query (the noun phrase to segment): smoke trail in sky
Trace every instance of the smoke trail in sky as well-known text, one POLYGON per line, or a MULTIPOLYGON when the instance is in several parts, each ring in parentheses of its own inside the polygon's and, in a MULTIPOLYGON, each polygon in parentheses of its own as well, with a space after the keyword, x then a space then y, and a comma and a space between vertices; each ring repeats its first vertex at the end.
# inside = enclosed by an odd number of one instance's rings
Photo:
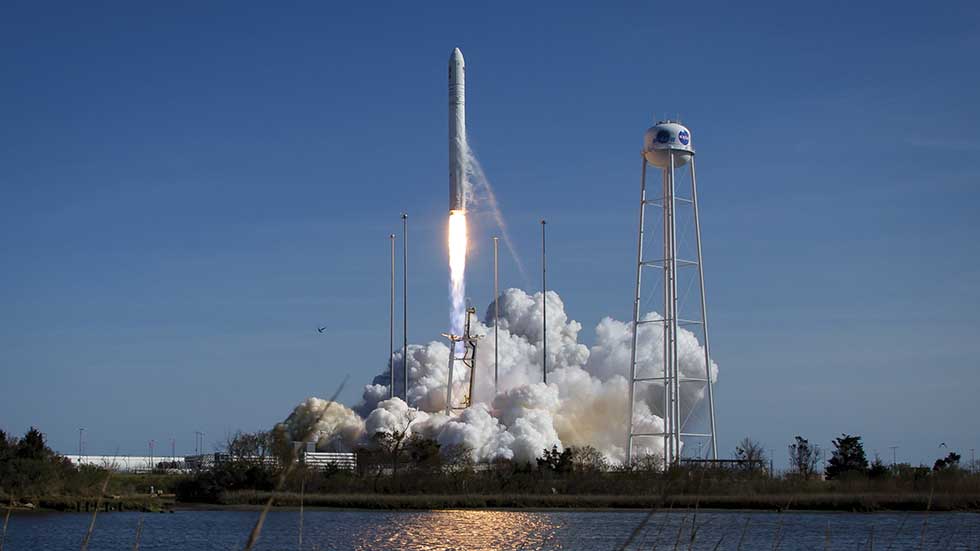
POLYGON ((523 263, 516 251, 508 231, 507 226, 490 183, 474 151, 467 144, 464 149, 466 160, 466 174, 468 201, 474 204, 485 202, 491 214, 501 233, 503 240, 521 275, 525 284, 530 283, 523 263))

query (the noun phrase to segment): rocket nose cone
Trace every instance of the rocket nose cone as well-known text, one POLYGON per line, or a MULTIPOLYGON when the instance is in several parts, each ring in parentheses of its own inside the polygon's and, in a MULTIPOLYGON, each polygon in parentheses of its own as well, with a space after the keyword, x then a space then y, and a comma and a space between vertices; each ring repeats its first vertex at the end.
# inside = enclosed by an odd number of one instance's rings
POLYGON ((459 48, 458 47, 453 49, 453 51, 450 58, 450 61, 461 62, 463 61, 463 57, 461 52, 459 48))

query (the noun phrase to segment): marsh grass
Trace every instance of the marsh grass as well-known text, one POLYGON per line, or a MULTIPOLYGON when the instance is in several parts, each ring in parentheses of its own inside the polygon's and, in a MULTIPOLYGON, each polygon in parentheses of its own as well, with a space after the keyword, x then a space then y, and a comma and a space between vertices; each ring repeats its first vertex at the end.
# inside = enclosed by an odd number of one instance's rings
POLYGON ((10 516, 13 508, 13 498, 11 497, 5 514, 4 519, 2 530, 0 533, 0 551, 3 551, 6 534, 10 516))
POLYGON ((133 551, 139 551, 144 520, 144 514, 140 514, 136 530, 136 535, 134 544, 133 551))
POLYGON ((89 543, 95 528, 97 516, 107 487, 112 474, 112 470, 108 470, 103 482, 99 493, 96 502, 88 528, 83 538, 81 545, 81 551, 87 551, 89 543))
POLYGON ((745 536, 751 520, 751 516, 747 516, 746 521, 741 532, 737 547, 737 551, 741 551, 745 536))
POLYGON ((656 548, 659 542, 659 538, 660 538, 669 521, 670 515, 671 510, 672 512, 672 502, 671 505, 668 509, 667 514, 664 518, 663 522, 661 522, 656 534, 654 538, 654 544, 651 551, 656 551, 656 548))
POLYGON ((931 489, 922 525, 920 533, 920 543, 919 548, 920 550, 924 549, 927 526, 928 519, 930 510, 932 506, 934 494, 934 485, 932 489, 931 489))
MULTIPOLYGON (((257 542, 261 534, 266 519, 275 499, 277 494, 281 491, 289 477, 298 464, 298 459, 296 456, 296 450, 290 446, 286 464, 280 473, 276 484, 275 491, 271 492, 265 502, 261 512, 251 532, 244 548, 244 551, 250 551, 257 542)), ((345 377, 331 397, 323 413, 330 409, 345 386, 349 376, 345 377)), ((313 434, 307 434, 300 441, 306 442, 313 434)), ((301 495, 300 504, 303 501, 301 495)), ((300 540, 302 536, 300 533, 300 540)))
POLYGON ((300 501, 299 519, 298 536, 298 549, 301 551, 303 543, 304 517, 304 505, 305 483, 305 479, 301 482, 300 501))

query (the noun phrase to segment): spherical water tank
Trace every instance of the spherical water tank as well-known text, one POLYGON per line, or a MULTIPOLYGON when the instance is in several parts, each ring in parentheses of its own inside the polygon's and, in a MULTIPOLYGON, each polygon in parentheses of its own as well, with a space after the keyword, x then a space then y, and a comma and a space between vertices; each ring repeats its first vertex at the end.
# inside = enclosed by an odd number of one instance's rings
POLYGON ((650 164, 662 168, 670 168, 670 153, 673 152, 675 168, 683 166, 688 163, 694 152, 692 137, 689 129, 683 125, 670 121, 661 121, 646 131, 644 139, 643 155, 650 164))

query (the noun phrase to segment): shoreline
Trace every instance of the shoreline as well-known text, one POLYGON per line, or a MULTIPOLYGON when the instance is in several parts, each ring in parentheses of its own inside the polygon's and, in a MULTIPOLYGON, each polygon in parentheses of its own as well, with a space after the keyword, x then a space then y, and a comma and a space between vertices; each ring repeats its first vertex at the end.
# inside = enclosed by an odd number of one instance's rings
MULTIPOLYGON (((808 511, 862 512, 886 511, 980 512, 980 495, 876 494, 757 495, 749 496, 628 496, 606 495, 535 495, 513 494, 458 495, 307 494, 302 498, 303 507, 312 509, 377 510, 385 511, 400 510, 420 511, 453 509, 520 510, 579 510, 583 511, 697 509, 723 510, 808 511)), ((223 496, 221 503, 201 504, 177 503, 176 508, 195 507, 227 508, 232 507, 259 507, 271 496, 270 492, 240 492, 223 496)), ((273 509, 299 508, 300 494, 281 493, 276 495, 273 509)))
MULTIPOLYGON (((365 511, 499 510, 504 511, 578 511, 587 512, 695 510, 728 511, 822 512, 980 512, 980 494, 949 495, 868 493, 864 494, 761 494, 749 496, 695 495, 660 496, 492 494, 481 495, 425 494, 306 494, 301 500, 305 510, 365 511)), ((223 494, 217 502, 180 502, 171 497, 128 496, 105 498, 98 503, 99 512, 137 511, 163 513, 181 511, 240 511, 261 510, 272 493, 247 491, 223 494)), ((23 501, 13 507, 12 513, 51 512, 91 513, 96 507, 97 499, 62 496, 54 496, 23 501)), ((281 511, 298 510, 301 502, 300 495, 293 493, 276 493, 272 509, 281 511)))

